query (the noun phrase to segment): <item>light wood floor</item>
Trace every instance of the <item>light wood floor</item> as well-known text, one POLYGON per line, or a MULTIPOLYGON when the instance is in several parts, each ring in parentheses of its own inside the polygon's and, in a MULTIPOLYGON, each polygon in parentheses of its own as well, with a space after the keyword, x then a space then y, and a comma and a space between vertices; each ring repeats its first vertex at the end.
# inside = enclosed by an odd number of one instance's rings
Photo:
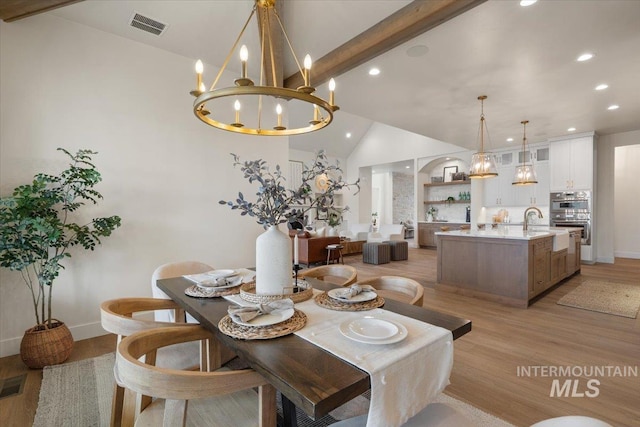
MULTIPOLYGON (((528 426, 543 419, 565 415, 584 415, 599 418, 617 427, 640 426, 640 379, 636 377, 599 377, 599 395, 595 397, 550 397, 551 385, 554 378, 538 376, 525 377, 516 375, 518 367, 541 366, 634 366, 637 370, 640 353, 640 320, 586 311, 557 305, 558 299, 587 279, 606 279, 640 286, 640 260, 617 259, 615 264, 583 265, 581 274, 574 276, 555 288, 526 310, 436 290, 431 287, 436 281, 436 251, 426 249, 410 249, 408 261, 398 261, 379 266, 363 264, 361 256, 345 256, 345 263, 356 267, 360 278, 388 275, 411 277, 426 286, 424 306, 473 320, 473 330, 455 342, 454 369, 446 393, 519 426, 528 426)), ((17 355, 0 359, 0 379, 28 373, 27 383, 22 394, 0 400, 0 425, 8 427, 31 426, 35 414, 42 375, 40 370, 28 370, 17 355)), ((70 361, 92 357, 113 351, 116 339, 109 335, 77 342, 70 361)), ((579 382, 578 392, 586 391, 586 378, 577 378, 579 382)))

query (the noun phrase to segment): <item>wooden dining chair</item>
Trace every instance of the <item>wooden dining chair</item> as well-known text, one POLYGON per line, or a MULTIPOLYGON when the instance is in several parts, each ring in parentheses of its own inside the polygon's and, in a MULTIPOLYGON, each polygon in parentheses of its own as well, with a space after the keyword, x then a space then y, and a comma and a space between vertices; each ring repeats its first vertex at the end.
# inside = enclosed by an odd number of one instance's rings
MULTIPOLYGON (((276 391, 260 374, 251 369, 235 371, 222 370, 214 372, 205 372, 183 371, 154 366, 142 361, 141 357, 152 353, 165 346, 203 340, 212 339, 211 332, 195 324, 184 327, 168 327, 139 332, 123 339, 118 347, 114 371, 118 383, 123 387, 136 393, 156 397, 139 415, 135 425, 142 426, 152 425, 185 426, 187 417, 193 422, 199 422, 207 426, 245 426, 258 424, 262 427, 276 427, 276 391), (258 387, 258 394, 252 389, 258 387)), ((128 425, 133 420, 129 419, 123 421, 128 425)))
MULTIPOLYGON (((171 298, 158 288, 156 282, 160 279, 172 278, 190 274, 198 274, 213 270, 214 268, 208 264, 196 261, 183 261, 164 264, 156 268, 152 275, 151 282, 153 298, 167 299, 171 298)), ((172 310, 157 310, 154 314, 155 320, 159 321, 172 322, 174 321, 172 310)), ((189 323, 197 323, 197 321, 187 314, 185 319, 189 323)))
POLYGON ((362 280, 357 283, 362 284, 366 284, 374 287, 379 295, 383 297, 411 304, 422 307, 424 295, 424 287, 418 282, 408 278, 396 276, 382 276, 378 277, 362 280))
MULTIPOLYGON (((170 310, 174 312, 174 318, 184 319, 184 311, 173 301, 169 299, 143 298, 123 298, 105 301, 101 305, 101 325, 106 331, 117 335, 118 345, 123 338, 138 332, 153 330, 157 328, 170 326, 187 327, 188 323, 160 322, 153 320, 149 314, 146 318, 138 314, 158 310, 170 310)), ((190 369, 211 370, 216 369, 231 358, 231 351, 222 346, 217 340, 207 340, 200 343, 188 343, 170 348, 164 348, 157 355, 151 351, 147 356, 147 363, 180 369, 190 369)), ((125 398, 125 390, 116 383, 112 401, 111 426, 119 426, 125 413, 135 414, 137 405, 134 396, 130 395, 125 398)), ((144 409, 150 402, 149 397, 142 397, 139 405, 144 409)))
POLYGON ((353 284, 357 281, 357 270, 352 266, 337 264, 330 265, 325 265, 299 271, 299 277, 301 278, 310 277, 327 282, 335 284, 339 286, 345 286, 353 284))

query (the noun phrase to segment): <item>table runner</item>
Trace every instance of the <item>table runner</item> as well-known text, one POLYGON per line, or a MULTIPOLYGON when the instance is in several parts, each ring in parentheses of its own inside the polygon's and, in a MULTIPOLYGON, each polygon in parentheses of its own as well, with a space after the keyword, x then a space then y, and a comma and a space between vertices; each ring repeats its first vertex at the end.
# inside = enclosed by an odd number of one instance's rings
POLYGON ((307 315, 307 325, 295 334, 343 359, 369 373, 371 380, 371 402, 368 416, 367 427, 387 427, 400 426, 430 403, 449 383, 449 378, 453 363, 453 338, 451 332, 445 329, 382 309, 376 309, 364 312, 340 312, 324 309, 310 300, 295 305, 307 315), (342 322, 359 319, 365 316, 374 316, 402 324, 408 329, 408 337, 395 344, 378 345, 359 343, 343 336, 339 330, 339 326, 342 322))

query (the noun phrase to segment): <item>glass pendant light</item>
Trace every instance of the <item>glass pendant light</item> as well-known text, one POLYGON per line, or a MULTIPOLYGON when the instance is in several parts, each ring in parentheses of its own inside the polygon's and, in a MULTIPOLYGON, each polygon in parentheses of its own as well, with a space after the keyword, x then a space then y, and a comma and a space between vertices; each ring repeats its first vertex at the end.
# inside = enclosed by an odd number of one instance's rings
MULTIPOLYGON (((486 95, 482 95, 477 98, 481 101, 481 112, 479 129, 480 151, 472 155, 469 177, 472 178, 490 178, 498 176, 495 156, 489 152, 484 152, 484 133, 486 125, 483 109, 483 102, 487 97, 486 95)), ((489 139, 488 128, 487 126, 487 139, 489 139)))
POLYGON ((522 164, 516 167, 514 178, 512 185, 532 185, 537 183, 537 176, 532 163, 530 160, 530 156, 527 150, 526 126, 529 122, 528 120, 524 120, 520 123, 523 125, 523 134, 522 153, 523 157, 522 164))

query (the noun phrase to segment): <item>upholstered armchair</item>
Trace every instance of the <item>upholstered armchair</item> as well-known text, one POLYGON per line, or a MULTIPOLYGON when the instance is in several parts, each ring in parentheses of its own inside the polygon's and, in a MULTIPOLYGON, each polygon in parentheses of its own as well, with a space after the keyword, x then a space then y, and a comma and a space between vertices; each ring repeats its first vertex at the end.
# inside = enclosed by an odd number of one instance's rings
MULTIPOLYGON (((298 247, 299 263, 304 264, 308 267, 311 264, 327 262, 327 253, 326 246, 333 244, 339 244, 341 239, 337 236, 332 236, 322 237, 312 236, 307 232, 302 232, 298 234, 298 247)), ((330 260, 337 260, 339 256, 338 251, 332 251, 330 260)), ((289 234, 291 238, 293 249, 293 240, 297 230, 289 230, 289 234)))

